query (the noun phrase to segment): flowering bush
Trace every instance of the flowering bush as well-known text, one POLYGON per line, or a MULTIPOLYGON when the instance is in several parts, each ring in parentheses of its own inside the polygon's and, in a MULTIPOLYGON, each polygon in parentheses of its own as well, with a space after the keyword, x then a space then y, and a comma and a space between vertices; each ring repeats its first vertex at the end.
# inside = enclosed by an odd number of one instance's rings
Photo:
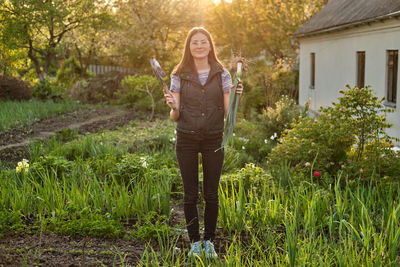
POLYGON ((302 118, 297 122, 293 123, 293 129, 284 131, 279 145, 270 153, 268 160, 272 166, 279 167, 282 161, 287 161, 291 167, 300 172, 309 173, 312 166, 315 170, 333 173, 340 169, 347 171, 353 177, 359 177, 361 172, 363 177, 370 177, 374 174, 380 176, 393 173, 391 166, 400 166, 399 158, 390 148, 393 138, 386 135, 385 129, 392 126, 385 121, 385 112, 392 112, 383 107, 382 101, 377 98, 369 87, 361 89, 347 86, 348 90, 339 92, 344 95, 338 99, 339 103, 333 103, 332 107, 320 108, 320 115, 317 119, 307 118, 302 118), (315 164, 306 164, 311 162, 315 164))
POLYGON ((262 133, 265 140, 271 139, 272 140, 275 140, 280 137, 283 131, 291 128, 291 123, 296 120, 301 116, 306 116, 308 111, 308 103, 304 110, 300 112, 299 108, 294 99, 292 99, 284 95, 275 103, 275 107, 269 107, 263 110, 262 113, 258 117, 258 121, 257 126, 258 130, 262 133), (274 139, 270 138, 274 136, 274 139))

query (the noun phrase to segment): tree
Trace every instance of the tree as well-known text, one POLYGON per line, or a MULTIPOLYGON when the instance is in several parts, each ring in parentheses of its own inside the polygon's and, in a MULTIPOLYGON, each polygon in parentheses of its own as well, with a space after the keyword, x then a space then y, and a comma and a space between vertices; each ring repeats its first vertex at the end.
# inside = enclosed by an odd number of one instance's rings
POLYGON ((194 26, 200 25, 205 17, 201 10, 199 1, 195 0, 189 0, 185 1, 177 0, 145 0, 139 1, 133 0, 119 1, 117 15, 120 19, 121 30, 117 32, 118 38, 115 38, 120 54, 125 54, 130 64, 137 69, 142 69, 148 67, 148 61, 151 56, 156 56, 162 65, 173 62, 174 59, 178 60, 188 29, 194 26))
POLYGON ((208 26, 213 32, 217 42, 225 45, 222 52, 227 55, 233 51, 241 51, 242 55, 246 57, 258 57, 262 56, 274 63, 282 64, 278 62, 284 61, 287 64, 294 64, 294 59, 296 55, 296 47, 294 43, 291 39, 291 35, 326 3, 326 0, 234 0, 229 4, 223 0, 218 4, 216 4, 214 8, 210 10, 208 26))
POLYGON ((81 69, 80 77, 85 79, 88 67, 98 55, 112 55, 114 46, 112 39, 113 32, 118 29, 118 26, 115 14, 110 10, 103 9, 105 10, 97 20, 88 21, 88 26, 78 28, 66 34, 64 39, 65 55, 65 60, 71 55, 75 56, 78 59, 80 71, 81 69))
POLYGON ((102 18, 102 11, 100 10, 103 6, 95 0, 2 0, 0 7, 0 22, 3 26, 2 41, 10 47, 28 49, 28 56, 34 65, 37 75, 41 81, 48 75, 50 65, 56 58, 61 42, 66 34, 81 27, 88 27, 92 23, 102 18))
POLYGON ((234 0, 230 3, 222 0, 218 4, 214 4, 214 8, 209 9, 207 26, 213 34, 222 58, 229 58, 233 52, 247 58, 251 63, 251 71, 246 78, 246 83, 247 92, 244 96, 243 101, 246 117, 251 116, 252 111, 259 112, 264 108, 272 105, 284 94, 296 98, 298 91, 298 79, 296 70, 297 46, 295 40, 291 39, 292 34, 316 12, 322 7, 326 0, 234 0))

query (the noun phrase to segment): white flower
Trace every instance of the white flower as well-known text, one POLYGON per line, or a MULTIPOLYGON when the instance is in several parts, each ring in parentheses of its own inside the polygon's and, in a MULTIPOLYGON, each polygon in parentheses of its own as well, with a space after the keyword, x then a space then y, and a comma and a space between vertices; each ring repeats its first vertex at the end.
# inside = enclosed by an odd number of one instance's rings
POLYGON ((145 157, 140 157, 140 161, 142 162, 142 167, 147 168, 147 164, 148 165, 145 157))
POLYGON ((233 133, 233 136, 235 136, 235 133, 233 133))
POLYGON ((171 139, 172 142, 175 142, 176 140, 175 136, 174 138, 173 136, 171 139))
POLYGON ((245 150, 245 148, 246 147, 242 146, 242 149, 245 150))
POLYGON ((246 143, 250 140, 242 137, 239 137, 238 139, 245 142, 246 143))
POLYGON ((400 147, 394 146, 396 147, 391 147, 391 150, 395 152, 396 153, 400 153, 400 147))
POLYGON ((266 139, 264 139, 264 143, 267 144, 268 142, 268 140, 266 139))
POLYGON ((174 130, 174 134, 177 134, 177 132, 178 131, 174 130))

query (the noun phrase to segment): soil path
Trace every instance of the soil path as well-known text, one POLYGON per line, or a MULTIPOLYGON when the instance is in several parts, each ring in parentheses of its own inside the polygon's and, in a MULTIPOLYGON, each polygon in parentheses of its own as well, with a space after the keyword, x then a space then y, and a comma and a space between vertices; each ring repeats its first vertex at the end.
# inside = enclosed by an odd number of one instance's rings
POLYGON ((6 131, 0 133, 0 161, 4 163, 14 163, 22 158, 27 156, 26 146, 36 140, 43 140, 49 138, 66 129, 78 131, 76 133, 83 134, 97 132, 101 130, 111 130, 129 123, 131 121, 137 119, 137 115, 133 112, 111 107, 98 107, 98 108, 75 111, 43 119, 35 122, 28 127, 22 126, 6 131))

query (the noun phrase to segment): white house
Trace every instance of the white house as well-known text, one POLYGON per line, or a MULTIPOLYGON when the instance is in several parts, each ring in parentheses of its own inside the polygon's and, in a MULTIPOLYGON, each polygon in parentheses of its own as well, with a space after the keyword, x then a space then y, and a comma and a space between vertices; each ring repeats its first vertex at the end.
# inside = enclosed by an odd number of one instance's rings
POLYGON ((304 105, 309 99, 311 103, 310 108, 316 112, 322 106, 331 105, 340 95, 337 91, 345 88, 345 84, 361 87, 369 85, 375 90, 377 96, 385 99, 385 105, 395 109, 395 113, 388 113, 387 120, 395 126, 388 130, 389 135, 400 138, 400 95, 399 91, 400 83, 399 53, 400 47, 400 0, 331 0, 293 35, 299 40, 300 48, 300 59, 299 104, 304 105))

